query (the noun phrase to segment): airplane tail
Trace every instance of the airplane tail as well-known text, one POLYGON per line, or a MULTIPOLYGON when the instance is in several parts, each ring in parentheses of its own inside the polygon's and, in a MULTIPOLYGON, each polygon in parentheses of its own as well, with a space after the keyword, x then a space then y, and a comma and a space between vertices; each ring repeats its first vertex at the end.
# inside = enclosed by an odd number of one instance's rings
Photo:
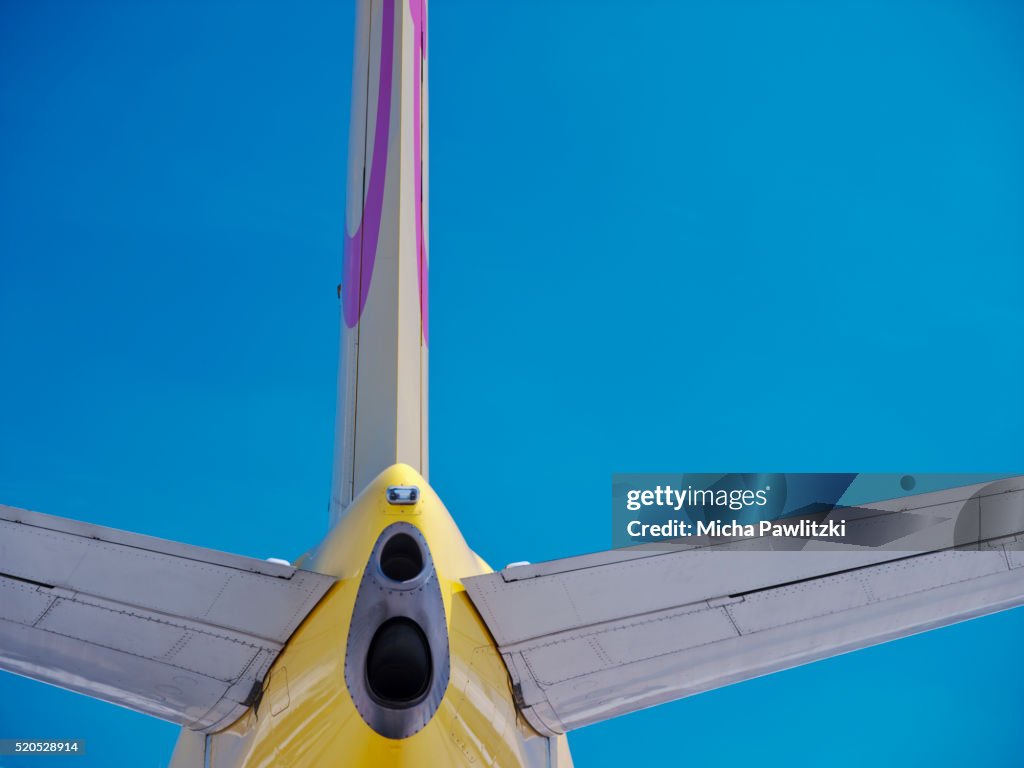
POLYGON ((358 0, 353 78, 343 276, 341 286, 342 316, 334 472, 330 507, 332 524, 362 489, 383 469, 398 462, 413 466, 426 478, 428 466, 428 382, 427 115, 426 0, 358 0))

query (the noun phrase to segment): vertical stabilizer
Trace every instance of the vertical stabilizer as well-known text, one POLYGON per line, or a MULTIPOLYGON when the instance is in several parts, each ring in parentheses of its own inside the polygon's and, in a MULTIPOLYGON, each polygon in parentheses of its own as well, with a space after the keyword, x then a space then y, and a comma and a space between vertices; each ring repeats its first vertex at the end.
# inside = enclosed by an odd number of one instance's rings
POLYGON ((341 356, 331 510, 332 522, 370 480, 389 465, 406 462, 427 477, 428 267, 427 244, 427 99, 426 36, 427 0, 358 0, 349 155, 345 244, 342 282, 341 356))

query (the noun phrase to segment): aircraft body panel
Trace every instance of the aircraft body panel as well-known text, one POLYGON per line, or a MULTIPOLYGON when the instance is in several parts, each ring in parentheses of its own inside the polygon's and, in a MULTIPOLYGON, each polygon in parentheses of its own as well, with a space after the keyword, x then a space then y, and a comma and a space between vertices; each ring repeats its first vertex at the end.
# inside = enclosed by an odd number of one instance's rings
POLYGON ((461 578, 488 573, 490 569, 470 550, 441 501, 412 468, 400 464, 385 471, 357 499, 322 544, 299 562, 303 567, 335 577, 337 581, 288 642, 266 677, 262 700, 231 726, 199 745, 193 732, 183 731, 171 768, 232 768, 286 765, 292 768, 359 765, 387 766, 460 765, 540 766, 572 764, 564 740, 540 737, 517 715, 505 665, 489 633, 461 584, 461 578), (397 522, 410 524, 423 534, 434 562, 443 600, 451 664, 447 687, 435 714, 422 729, 405 739, 390 739, 379 734, 363 719, 346 683, 346 644, 362 575, 376 564, 368 558, 381 533, 397 522), (416 485, 423 490, 421 501, 411 506, 392 506, 385 501, 387 486, 416 485))

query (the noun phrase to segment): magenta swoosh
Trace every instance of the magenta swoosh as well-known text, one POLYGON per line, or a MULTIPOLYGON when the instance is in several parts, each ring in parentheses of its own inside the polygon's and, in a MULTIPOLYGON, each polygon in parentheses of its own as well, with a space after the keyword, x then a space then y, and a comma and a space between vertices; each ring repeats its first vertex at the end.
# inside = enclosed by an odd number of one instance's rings
POLYGON ((354 234, 345 238, 343 272, 343 314, 346 325, 351 328, 355 326, 365 306, 374 267, 380 231, 386 178, 392 97, 394 32, 394 2, 384 2, 382 11, 381 54, 373 151, 369 182, 359 227, 354 234))

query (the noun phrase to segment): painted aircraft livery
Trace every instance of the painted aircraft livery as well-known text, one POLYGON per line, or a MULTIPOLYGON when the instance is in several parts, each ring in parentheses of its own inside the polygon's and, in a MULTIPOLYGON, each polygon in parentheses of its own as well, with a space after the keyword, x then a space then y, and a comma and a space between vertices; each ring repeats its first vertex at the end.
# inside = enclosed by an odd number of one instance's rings
POLYGON ((428 481, 428 0, 358 0, 341 298, 339 396, 329 533, 295 563, 256 560, 0 505, 0 668, 182 725, 171 765, 175 768, 374 766, 572 766, 565 733, 629 712, 786 668, 1024 603, 1024 477, 900 498, 898 509, 948 510, 940 519, 976 519, 977 541, 971 548, 907 541, 904 549, 761 551, 742 542, 677 549, 621 549, 494 571, 473 552, 428 481))

